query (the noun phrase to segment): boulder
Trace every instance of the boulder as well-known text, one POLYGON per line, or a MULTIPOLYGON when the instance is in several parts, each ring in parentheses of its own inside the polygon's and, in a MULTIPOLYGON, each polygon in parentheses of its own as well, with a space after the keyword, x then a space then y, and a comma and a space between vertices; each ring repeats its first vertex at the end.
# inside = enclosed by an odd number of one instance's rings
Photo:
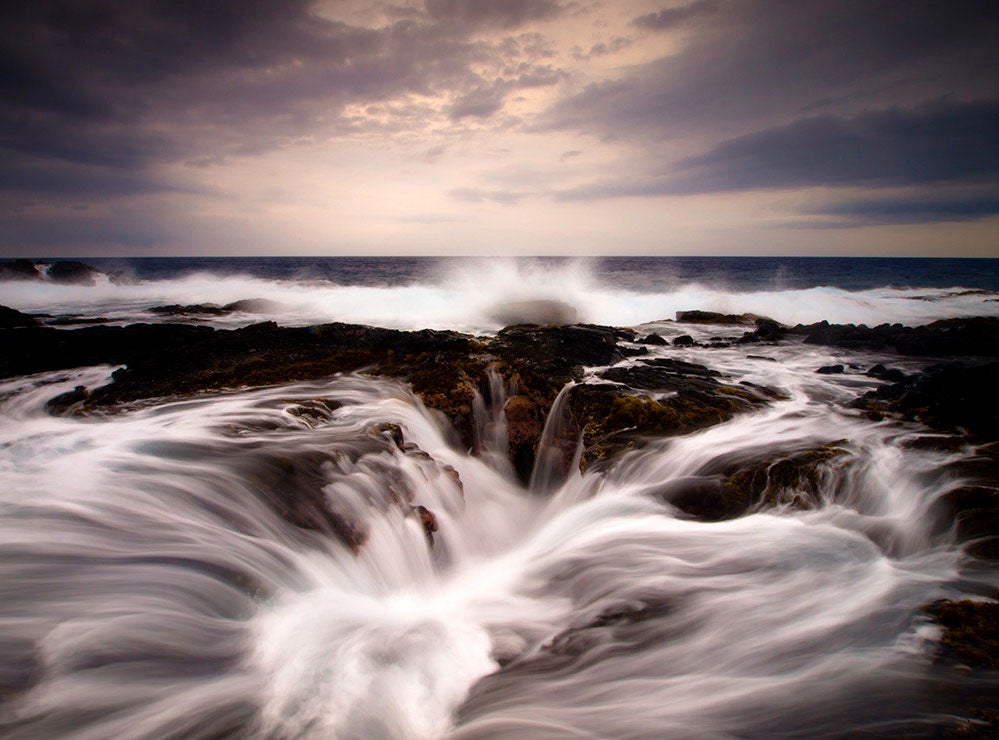
POLYGON ((49 266, 46 272, 46 276, 50 281, 64 284, 93 285, 99 276, 104 274, 86 263, 72 260, 66 261, 56 261, 49 266))
POLYGON ((922 422, 934 428, 949 431, 964 429, 984 440, 999 440, 999 387, 995 381, 999 376, 999 362, 981 363, 950 363, 928 367, 919 375, 869 391, 854 403, 855 407, 882 414, 891 413, 922 422))
POLYGON ((0 262, 0 281, 17 280, 40 280, 41 276, 34 261, 23 259, 19 259, 4 262, 0 262))
POLYGON ((756 317, 750 314, 733 315, 707 311, 697 310, 676 311, 676 321, 681 323, 702 324, 751 324, 756 317))
POLYGON ((974 317, 941 320, 920 327, 906 327, 900 324, 883 324, 870 328, 865 325, 834 325, 825 321, 809 325, 798 325, 791 331, 805 336, 804 343, 874 351, 892 351, 909 356, 999 356, 999 317, 974 317))

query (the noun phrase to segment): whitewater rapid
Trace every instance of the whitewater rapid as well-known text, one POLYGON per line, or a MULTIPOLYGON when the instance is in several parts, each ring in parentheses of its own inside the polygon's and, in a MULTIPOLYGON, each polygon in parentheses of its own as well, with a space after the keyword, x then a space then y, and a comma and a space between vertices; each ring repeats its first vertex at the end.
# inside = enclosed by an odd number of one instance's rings
POLYGON ((97 385, 113 368, 99 367, 15 379, 0 383, 0 625, 4 702, 0 720, 5 737, 139 738, 244 736, 265 738, 681 738, 929 734, 947 710, 928 699, 936 630, 919 610, 931 600, 973 593, 983 581, 933 513, 934 502, 963 481, 941 471, 964 454, 907 444, 920 429, 871 420, 841 407, 868 378, 816 376, 814 367, 837 357, 834 349, 780 346, 753 360, 734 349, 714 352, 713 365, 739 380, 781 387, 788 398, 756 413, 684 437, 651 441, 607 470, 548 480, 546 497, 521 486, 501 458, 503 382, 477 403, 478 434, 487 453, 477 457, 458 447, 448 424, 398 383, 357 375, 134 407, 105 415, 54 417, 43 408, 47 400, 80 384, 97 385), (778 504, 728 522, 689 520, 657 493, 672 480, 716 473, 733 460, 834 442, 847 452, 824 472, 819 493, 807 508, 778 504), (327 530, 295 502, 320 500, 363 536, 354 542, 327 530), (434 512, 436 532, 423 527, 417 506, 434 512))

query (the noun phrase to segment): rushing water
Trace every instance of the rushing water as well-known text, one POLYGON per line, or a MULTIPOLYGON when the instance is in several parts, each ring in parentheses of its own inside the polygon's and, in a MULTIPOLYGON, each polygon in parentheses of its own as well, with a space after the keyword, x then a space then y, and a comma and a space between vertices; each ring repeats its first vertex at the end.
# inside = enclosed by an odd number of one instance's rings
MULTIPOLYGON (((358 375, 139 406, 103 416, 51 416, 45 401, 80 384, 95 386, 114 368, 101 367, 9 379, 0 384, 0 687, 0 729, 9 738, 633 738, 932 736, 950 712, 931 662, 936 631, 919 609, 936 598, 983 594, 995 583, 969 559, 934 513, 934 502, 963 482, 947 466, 971 451, 941 451, 907 443, 925 429, 872 421, 842 406, 873 380, 860 375, 818 376, 814 368, 832 361, 880 359, 790 343, 749 359, 742 350, 653 349, 672 357, 708 363, 731 378, 783 388, 788 399, 695 434, 650 442, 601 472, 554 476, 541 452, 531 487, 520 486, 505 455, 504 384, 497 376, 476 406, 480 455, 457 448, 448 425, 399 383, 358 375), (826 468, 808 507, 778 503, 733 520, 706 524, 683 516, 662 493, 672 482, 716 474, 732 461, 835 442, 847 451, 826 468), (321 527, 293 527, 295 502, 318 498, 364 536, 357 547, 321 527), (432 534, 421 524, 420 506, 436 517, 432 534)), ((139 296, 175 301, 200 278, 183 278, 110 296, 118 287, 34 286, 37 306, 60 289, 64 308, 129 312, 139 296)), ((657 320, 677 296, 606 289, 575 300, 609 324, 626 315, 657 320)), ((858 300, 871 312, 892 313, 904 300, 885 290, 858 300)), ((802 297, 773 294, 769 306, 750 305, 754 295, 729 294, 730 305, 759 312, 802 297)), ((400 302, 414 291, 448 292, 444 285, 389 287, 400 302)), ((264 282, 243 277, 230 296, 245 299, 264 282)), ((646 328, 676 333, 706 330, 651 322, 646 328)), ((940 310, 940 301, 910 301, 916 311, 940 310)), ((942 311, 956 311, 967 296, 950 297, 942 311)), ((308 302, 332 287, 303 288, 308 302)), ((547 424, 559 424, 557 403, 547 424)))

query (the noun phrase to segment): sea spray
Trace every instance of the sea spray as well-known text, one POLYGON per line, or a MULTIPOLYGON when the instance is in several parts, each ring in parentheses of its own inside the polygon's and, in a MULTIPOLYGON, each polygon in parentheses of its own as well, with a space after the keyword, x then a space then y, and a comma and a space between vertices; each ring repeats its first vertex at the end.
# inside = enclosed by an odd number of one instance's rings
POLYGON ((294 326, 340 321, 404 329, 446 328, 478 333, 496 332, 510 317, 502 308, 517 303, 549 306, 545 312, 529 311, 525 320, 548 322, 538 316, 574 316, 576 321, 628 327, 673 318, 678 310, 702 309, 729 314, 755 313, 789 325, 827 320, 834 323, 887 323, 924 324, 940 318, 974 315, 999 315, 996 289, 970 289, 949 285, 929 287, 840 287, 826 283, 801 283, 787 289, 787 279, 739 285, 737 268, 728 278, 703 272, 679 278, 671 275, 668 259, 653 264, 654 270, 639 259, 634 267, 591 260, 492 259, 427 261, 375 281, 355 273, 350 261, 345 258, 340 274, 333 259, 325 272, 304 280, 290 273, 264 277, 252 271, 252 262, 239 264, 243 272, 172 272, 123 285, 103 280, 94 285, 66 285, 28 281, 7 281, 0 284, 1 303, 22 311, 106 319, 114 323, 166 320, 148 310, 157 306, 199 306, 209 298, 215 308, 250 299, 260 301, 221 315, 189 315, 184 318, 229 328, 267 320, 294 326))

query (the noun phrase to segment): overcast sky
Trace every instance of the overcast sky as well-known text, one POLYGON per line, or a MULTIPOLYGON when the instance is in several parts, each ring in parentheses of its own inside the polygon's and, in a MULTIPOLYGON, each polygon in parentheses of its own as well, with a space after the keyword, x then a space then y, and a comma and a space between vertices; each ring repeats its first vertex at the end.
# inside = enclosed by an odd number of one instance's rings
POLYGON ((11 256, 222 254, 849 254, 999 256, 999 3, 986 0, 368 0, 5 0, 0 31, 0 254, 11 256))

